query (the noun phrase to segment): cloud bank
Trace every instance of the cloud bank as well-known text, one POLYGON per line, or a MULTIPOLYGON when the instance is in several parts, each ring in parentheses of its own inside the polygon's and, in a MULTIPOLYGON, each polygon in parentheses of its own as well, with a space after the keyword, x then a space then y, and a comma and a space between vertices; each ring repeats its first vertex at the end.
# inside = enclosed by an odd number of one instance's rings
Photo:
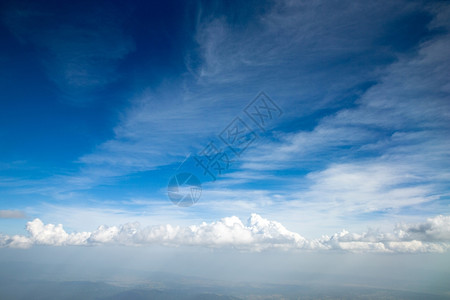
POLYGON ((446 252, 450 247, 450 216, 444 216, 440 215, 426 220, 426 222, 414 224, 398 224, 391 233, 386 233, 373 230, 360 234, 351 233, 345 230, 330 236, 324 236, 319 239, 308 240, 297 233, 290 231, 278 222, 265 219, 256 214, 252 214, 245 225, 238 217, 227 217, 215 222, 185 227, 164 225, 141 228, 139 223, 130 223, 119 226, 110 226, 102 225, 92 232, 67 233, 61 224, 44 224, 39 218, 27 223, 28 236, 16 235, 12 236, 0 235, 0 247, 21 248, 29 248, 35 245, 60 246, 87 246, 110 245, 141 246, 145 245, 182 246, 197 246, 209 248, 229 248, 241 251, 261 251, 270 249, 316 251, 338 250, 353 252, 419 253, 436 252, 446 252))

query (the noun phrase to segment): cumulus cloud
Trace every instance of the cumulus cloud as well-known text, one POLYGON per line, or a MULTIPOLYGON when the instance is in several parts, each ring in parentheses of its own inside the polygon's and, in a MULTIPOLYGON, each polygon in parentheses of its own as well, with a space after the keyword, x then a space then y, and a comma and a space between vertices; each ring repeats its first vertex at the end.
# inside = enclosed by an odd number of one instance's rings
POLYGON ((252 214, 245 224, 235 216, 224 218, 218 221, 185 227, 165 225, 141 228, 139 223, 130 223, 119 226, 99 226, 97 230, 90 232, 67 233, 61 224, 44 224, 39 218, 27 223, 28 236, 13 235, 15 236, 0 235, 0 247, 23 248, 28 248, 34 245, 63 246, 70 246, 123 245, 130 246, 149 245, 180 246, 196 246, 212 248, 229 248, 244 251, 261 251, 269 249, 316 251, 337 250, 353 252, 446 252, 450 247, 450 216, 439 216, 428 219, 425 223, 397 225, 391 233, 385 233, 372 230, 361 234, 351 233, 345 230, 319 239, 308 240, 297 233, 290 231, 278 222, 265 219, 257 214, 252 214))
POLYGON ((375 252, 407 252, 411 253, 424 252, 444 252, 450 249, 450 216, 444 216, 440 215, 433 218, 429 218, 426 222, 414 224, 398 224, 392 233, 385 233, 372 230, 362 234, 355 234, 344 230, 331 236, 325 236, 319 241, 330 249, 341 249, 356 252, 366 251, 375 252))
POLYGON ((433 241, 431 242, 440 241, 450 241, 450 216, 441 216, 443 215, 430 219, 424 223, 408 225, 398 225, 396 229, 396 234, 403 239, 408 240, 416 240, 433 241))

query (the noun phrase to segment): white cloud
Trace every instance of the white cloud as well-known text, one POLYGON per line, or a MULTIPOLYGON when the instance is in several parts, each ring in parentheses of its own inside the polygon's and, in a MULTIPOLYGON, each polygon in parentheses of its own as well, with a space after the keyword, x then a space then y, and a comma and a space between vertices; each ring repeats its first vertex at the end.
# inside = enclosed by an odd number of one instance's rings
POLYGON ((68 245, 78 245, 85 244, 87 238, 92 234, 85 232, 68 234, 63 228, 62 224, 55 225, 51 224, 44 225, 42 221, 38 219, 32 221, 27 223, 27 230, 30 234, 30 239, 36 244, 48 245, 59 246, 67 244, 68 245))
POLYGON ((326 170, 318 172, 310 173, 308 176, 312 183, 307 192, 297 194, 301 199, 315 201, 321 204, 328 203, 330 210, 337 209, 342 213, 349 212, 369 212, 415 205, 437 199, 436 195, 434 195, 432 187, 422 182, 421 174, 417 174, 410 166, 399 165, 393 166, 377 161, 366 163, 337 164, 329 166, 326 170))
POLYGON ((1 235, 0 233, 0 247, 5 247, 5 246, 13 248, 20 248, 25 249, 31 247, 33 244, 32 240, 28 237, 23 236, 19 235, 15 235, 11 237, 10 237, 6 235, 1 235))
POLYGON ((404 224, 398 225, 396 229, 397 234, 403 239, 413 240, 438 241, 450 241, 450 216, 441 216, 443 215, 430 219, 424 223, 406 225, 404 224))
MULTIPOLYGON (((74 179, 77 183, 76 187, 89 187, 112 177, 145 170, 179 161, 192 150, 200 152, 207 138, 219 133, 254 96, 260 90, 272 89, 274 99, 282 105, 286 102, 286 118, 295 119, 321 108, 323 103, 331 99, 309 101, 328 97, 323 94, 344 94, 350 87, 369 80, 374 80, 373 68, 356 68, 357 60, 342 66, 342 55, 349 55, 356 58, 369 51, 373 45, 372 40, 381 32, 384 22, 412 9, 409 5, 357 5, 347 4, 319 5, 312 3, 299 5, 290 1, 280 1, 273 8, 256 18, 254 25, 246 30, 240 30, 228 24, 225 18, 208 15, 200 18, 195 34, 198 44, 187 55, 199 56, 198 76, 184 77, 172 84, 166 84, 155 90, 133 93, 130 107, 114 130, 114 138, 103 143, 93 152, 81 156, 79 160, 85 167, 74 179), (325 70, 322 66, 327 62, 340 67, 325 70), (327 86, 328 91, 324 93, 323 85, 327 86), (314 21, 320 19, 320 24, 314 21)), ((120 31, 114 35, 119 39, 110 58, 115 61, 130 51, 127 38, 116 25, 110 31, 120 31)), ((355 130, 353 134, 344 133, 339 135, 341 143, 350 143, 359 135, 364 138, 365 130, 355 130)), ((337 136, 336 132, 326 129, 319 131, 315 144, 320 144, 320 140, 337 136)), ((300 144, 307 139, 310 143, 315 136, 307 134, 292 143, 300 144)), ((62 178, 61 190, 72 185, 62 178)), ((88 42, 98 43, 94 32, 88 42)), ((286 158, 298 157, 297 153, 286 153, 286 158)), ((105 49, 104 44, 94 48, 105 49)), ((366 58, 364 64, 371 60, 366 58)))
POLYGON ((130 223, 120 226, 99 226, 97 230, 91 232, 67 233, 61 224, 44 224, 41 220, 36 219, 27 223, 28 236, 17 235, 10 237, 6 235, 0 235, 0 247, 28 248, 34 245, 62 246, 79 245, 91 246, 100 245, 124 245, 133 246, 146 245, 183 246, 197 246, 211 248, 231 248, 242 251, 260 251, 270 249, 315 251, 338 250, 354 252, 444 252, 450 249, 450 216, 438 216, 428 219, 425 223, 397 225, 390 234, 373 230, 360 234, 351 233, 345 230, 330 236, 324 236, 319 239, 308 240, 297 233, 290 231, 278 222, 265 219, 256 214, 252 214, 245 225, 238 217, 228 217, 214 222, 184 227, 168 225, 164 225, 141 228, 139 223, 130 223))
MULTIPOLYGON (((312 130, 283 134, 279 143, 250 149, 243 166, 244 172, 262 175, 261 169, 274 170, 294 168, 302 170, 301 174, 265 173, 287 183, 280 188, 282 195, 279 202, 273 196, 273 191, 237 188, 231 188, 223 179, 214 183, 220 188, 205 190, 198 207, 211 217, 211 210, 220 216, 253 211, 271 213, 277 210, 295 215, 292 219, 300 220, 299 215, 314 215, 325 210, 326 222, 358 213, 410 206, 432 201, 443 193, 428 182, 449 181, 447 132, 435 129, 443 124, 448 127, 448 82, 446 74, 449 65, 448 56, 444 50, 448 48, 448 35, 441 34, 419 46, 418 53, 402 57, 388 68, 382 67, 383 76, 371 74, 372 68, 355 68, 346 73, 344 65, 337 65, 337 71, 329 68, 314 68, 318 61, 333 62, 342 54, 355 53, 367 53, 373 46, 373 38, 380 35, 381 25, 400 15, 412 11, 410 6, 392 2, 388 5, 335 4, 331 5, 301 4, 286 1, 260 18, 257 28, 242 32, 228 26, 223 17, 200 25, 198 29, 199 46, 204 52, 199 83, 186 84, 186 90, 178 91, 176 85, 136 97, 131 108, 124 113, 120 122, 114 129, 115 136, 92 153, 81 156, 79 161, 84 167, 72 177, 59 176, 50 184, 36 183, 39 187, 52 185, 57 190, 70 191, 89 188, 112 177, 153 168, 179 160, 192 149, 201 150, 201 139, 218 132, 250 98, 245 93, 253 94, 260 88, 275 90, 271 94, 277 102, 289 97, 283 118, 295 115, 296 120, 322 107, 322 91, 334 96, 365 80, 381 79, 352 107, 325 118, 312 130), (314 165, 308 178, 303 177, 303 167, 311 162, 327 166, 314 165), (360 158, 368 152, 374 152, 376 157, 362 162, 360 158), (232 79, 236 88, 226 89, 221 84, 232 79)), ((438 10, 434 21, 436 28, 448 20, 445 10, 438 10)), ((98 232, 95 241, 111 240, 114 233, 105 233, 105 229, 98 232)), ((113 61, 126 52, 118 44, 113 61)), ((236 175, 237 179, 243 181, 243 171, 236 175)), ((371 60, 364 56, 364 65, 371 60)), ((254 176, 247 181, 261 180, 254 176)), ((169 216, 167 208, 162 216, 169 216)), ((96 224, 108 223, 100 220, 96 224)))
POLYGON ((336 249, 340 249, 354 251, 393 252, 443 252, 450 249, 450 216, 444 216, 440 215, 433 218, 429 218, 426 222, 414 224, 398 224, 392 233, 385 233, 372 230, 362 234, 353 234, 344 230, 330 237, 324 236, 321 240, 322 243, 336 249))
MULTIPOLYGON (((377 84, 373 86, 360 97, 353 107, 343 109, 322 118, 314 129, 278 135, 278 142, 268 143, 262 147, 251 149, 242 166, 246 171, 265 172, 284 170, 299 170, 297 179, 292 176, 284 179, 291 184, 286 189, 294 195, 292 205, 298 208, 309 205, 312 212, 325 208, 330 215, 348 216, 348 211, 352 214, 420 206, 425 203, 437 202, 448 194, 450 170, 448 157, 450 146, 448 137, 450 130, 448 70, 450 66, 450 58, 446 50, 450 44, 450 35, 442 34, 434 37, 419 45, 417 52, 399 56, 397 61, 385 69, 377 84), (301 172, 309 173, 305 178, 301 172)), ((435 11, 430 28, 444 27, 449 28, 449 9, 444 7, 439 12, 435 11)), ((448 211, 442 205, 440 211, 448 211)))

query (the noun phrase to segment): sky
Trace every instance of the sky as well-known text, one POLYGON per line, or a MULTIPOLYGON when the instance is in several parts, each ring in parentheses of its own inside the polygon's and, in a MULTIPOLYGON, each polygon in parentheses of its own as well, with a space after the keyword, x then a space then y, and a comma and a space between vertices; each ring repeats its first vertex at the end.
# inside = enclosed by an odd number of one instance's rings
POLYGON ((289 257, 299 255, 345 255, 350 262, 360 255, 392 255, 406 262, 408 255, 437 255, 433 266, 449 261, 450 237, 450 54, 450 5, 444 1, 392 1, 370 2, 340 1, 132 1, 2 1, 0 5, 0 253, 8 260, 39 251, 62 251, 77 248, 84 253, 106 246, 149 249, 200 249, 209 253, 267 255, 287 251, 289 257))

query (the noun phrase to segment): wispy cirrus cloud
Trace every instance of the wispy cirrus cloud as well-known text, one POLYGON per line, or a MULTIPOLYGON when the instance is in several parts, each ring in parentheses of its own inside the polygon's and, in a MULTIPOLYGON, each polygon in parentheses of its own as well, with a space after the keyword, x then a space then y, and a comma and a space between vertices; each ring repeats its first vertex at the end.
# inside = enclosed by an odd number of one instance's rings
MULTIPOLYGON (((202 16, 196 28, 196 37, 199 47, 191 51, 199 51, 200 63, 193 77, 184 77, 181 83, 184 89, 168 93, 147 93, 138 99, 115 130, 115 138, 104 143, 93 153, 81 157, 79 161, 90 166, 118 169, 125 173, 154 168, 159 165, 181 159, 193 149, 200 150, 201 141, 219 132, 240 109, 261 89, 268 90, 280 105, 288 108, 283 118, 287 122, 320 111, 327 102, 338 113, 319 119, 319 124, 311 131, 275 135, 280 141, 279 145, 257 148, 242 167, 265 169, 281 169, 313 159, 326 163, 330 153, 346 156, 350 150, 377 142, 386 135, 374 124, 354 124, 357 118, 367 121, 385 113, 369 109, 372 95, 375 91, 387 89, 392 98, 396 95, 394 80, 413 87, 420 78, 403 78, 402 74, 416 73, 418 77, 427 68, 434 68, 425 60, 420 64, 421 57, 434 55, 432 51, 441 40, 437 39, 430 47, 424 43, 419 54, 411 59, 409 54, 382 72, 377 61, 362 68, 358 58, 370 61, 368 54, 379 55, 380 51, 375 51, 378 36, 383 34, 391 21, 414 13, 420 8, 413 4, 405 5, 395 2, 387 6, 374 4, 369 8, 362 5, 336 4, 317 7, 313 4, 298 5, 290 2, 281 2, 255 18, 255 24, 246 30, 231 26, 225 17, 202 16), (359 99, 354 109, 347 109, 348 103, 342 103, 341 99, 358 92, 351 89, 368 81, 381 82, 359 99), (340 26, 332 25, 338 20, 320 17, 336 9, 341 11, 340 26), (318 67, 318 61, 337 64, 339 75, 332 70, 318 67), (320 26, 312 26, 310 21, 317 18, 325 20, 320 26), (295 84, 283 77, 296 78, 295 84), (286 97, 294 97, 296 101, 287 101, 286 97), (370 35, 362 26, 370 27, 370 35), (338 64, 346 57, 346 65, 338 64), (325 94, 335 94, 333 100, 325 94), (324 94, 323 86, 327 86, 328 92, 324 94), (352 72, 341 69, 350 67, 352 72), (235 93, 237 88, 243 93, 235 93), (266 41, 279 41, 274 44, 266 41), (262 153, 271 153, 270 157, 262 153), (215 109, 220 104, 221 110, 215 109)), ((389 120, 404 124, 406 116, 400 110, 403 105, 399 98, 391 110, 389 120)), ((402 56, 393 50, 388 56, 393 59, 402 56)), ((430 30, 442 25, 430 25, 430 30)), ((386 130, 387 122, 381 129, 386 130)), ((381 118, 373 122, 383 122, 381 118)))
POLYGON ((371 27, 372 36, 368 36, 355 19, 364 19, 363 15, 370 12, 370 19, 365 26, 371 26, 378 22, 380 17, 388 12, 391 19, 414 10, 414 6, 404 6, 399 13, 397 5, 388 6, 376 5, 370 9, 357 6, 323 6, 323 12, 312 4, 303 7, 287 2, 281 2, 270 9, 255 17, 255 24, 246 30, 229 25, 226 17, 200 14, 195 34, 198 47, 194 47, 185 54, 198 57, 195 68, 186 61, 188 69, 197 69, 192 76, 184 76, 161 87, 136 95, 129 110, 124 113, 120 123, 116 126, 114 138, 103 143, 93 152, 81 157, 79 161, 89 166, 116 169, 123 173, 149 169, 181 159, 192 150, 201 147, 201 143, 219 132, 261 90, 266 90, 283 106, 288 107, 286 119, 313 112, 323 106, 318 102, 308 100, 323 97, 322 84, 333 82, 340 86, 332 89, 347 94, 350 87, 374 79, 374 74, 366 68, 356 68, 357 60, 349 62, 356 67, 344 75, 337 76, 328 69, 324 70, 316 65, 317 61, 340 61, 343 55, 349 55, 349 46, 352 54, 369 51, 377 34, 383 30, 382 25, 371 27), (319 27, 311 27, 310 21, 335 9, 345 10, 345 17, 339 19, 347 25, 340 27, 332 26, 336 20, 323 19, 328 21, 319 27), (347 36, 349 26, 355 29, 350 31, 361 38, 347 36), (286 97, 295 97, 295 103, 288 102, 286 97), (295 83, 285 78, 296 78, 295 83), (304 93, 304 99, 297 94, 304 93), (289 95, 282 91, 291 91, 289 95), (304 59, 293 59, 300 56, 304 59))
MULTIPOLYGON (((311 215, 328 207, 333 216, 392 211, 433 202, 445 195, 448 173, 446 136, 448 132, 448 85, 446 80, 448 35, 444 32, 434 36, 433 31, 447 26, 445 5, 439 8, 400 1, 382 5, 374 3, 365 5, 340 2, 327 5, 305 4, 282 1, 253 17, 251 26, 243 27, 235 26, 224 16, 207 16, 199 19, 195 33, 197 46, 187 51, 197 55, 196 66, 187 66, 192 72, 170 80, 159 87, 133 93, 129 108, 123 112, 111 139, 99 143, 94 150, 78 157, 79 170, 36 184, 41 186, 28 190, 55 198, 87 199, 96 197, 87 194, 101 184, 109 185, 132 173, 154 170, 183 160, 188 153, 201 150, 209 139, 223 129, 262 88, 267 91, 285 111, 283 119, 264 142, 249 150, 236 166, 235 172, 226 175, 213 185, 206 185, 198 210, 206 215, 213 211, 220 216, 240 209, 265 213, 276 212, 311 215), (398 33, 390 23, 406 19, 405 25, 417 21, 424 32, 423 36, 412 36, 407 50, 391 48, 377 40, 391 30, 398 33)), ((155 198, 164 197, 165 182, 158 186, 158 191, 147 191, 155 198)))
MULTIPOLYGON (((450 146, 447 138, 450 131, 449 101, 450 97, 446 69, 450 68, 450 61, 444 50, 450 42, 449 36, 444 34, 420 44, 415 55, 399 56, 399 60, 388 67, 378 83, 370 88, 359 98, 354 107, 341 109, 320 119, 317 126, 310 130, 303 130, 292 133, 277 133, 276 140, 254 149, 245 158, 241 167, 248 172, 257 172, 268 174, 282 170, 301 171, 295 181, 295 176, 283 176, 289 183, 286 187, 297 199, 291 203, 320 203, 343 213, 347 212, 360 213, 366 211, 381 211, 411 207, 439 200, 444 207, 446 202, 450 166, 448 162, 448 150, 450 146)), ((449 26, 442 16, 448 14, 448 10, 443 9, 430 24, 430 28, 449 26)))

